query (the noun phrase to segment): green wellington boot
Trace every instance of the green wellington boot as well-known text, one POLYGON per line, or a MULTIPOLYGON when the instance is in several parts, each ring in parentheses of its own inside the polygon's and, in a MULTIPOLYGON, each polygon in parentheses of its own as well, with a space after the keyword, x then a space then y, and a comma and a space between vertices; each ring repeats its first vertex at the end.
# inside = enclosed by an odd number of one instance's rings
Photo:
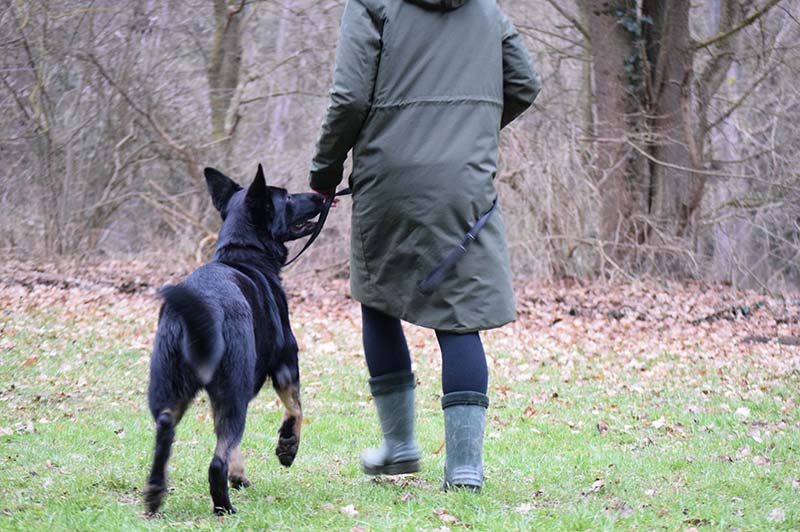
POLYGON ((444 395, 442 400, 445 422, 445 436, 446 452, 445 475, 443 487, 445 491, 455 488, 463 488, 476 492, 480 492, 483 482, 483 462, 482 455, 486 412, 490 400, 485 394, 471 391, 459 391, 444 395))
POLYGON ((392 475, 419 472, 420 453, 414 438, 414 402, 416 381, 413 372, 404 371, 371 378, 369 382, 383 433, 383 441, 380 447, 365 450, 362 454, 362 470, 369 475, 392 475))

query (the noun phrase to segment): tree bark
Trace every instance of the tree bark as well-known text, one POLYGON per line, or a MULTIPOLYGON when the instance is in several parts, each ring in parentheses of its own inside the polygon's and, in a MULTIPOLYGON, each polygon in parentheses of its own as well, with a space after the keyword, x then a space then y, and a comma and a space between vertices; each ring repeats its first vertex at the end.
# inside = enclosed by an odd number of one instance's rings
POLYGON ((601 202, 598 227, 599 238, 603 241, 606 254, 612 256, 621 256, 624 248, 618 244, 638 242, 641 238, 640 228, 634 217, 643 207, 644 194, 641 185, 642 165, 631 142, 635 142, 640 116, 636 96, 626 70, 626 60, 636 54, 636 44, 624 27, 619 24, 612 11, 618 9, 635 11, 636 5, 635 0, 589 0, 584 5, 584 14, 590 39, 593 59, 591 72, 594 91, 594 132, 596 144, 595 179, 601 202))
POLYGON ((207 71, 209 86, 212 138, 217 141, 227 137, 226 122, 226 117, 238 84, 242 58, 241 27, 245 0, 212 0, 214 4, 215 32, 207 71))
POLYGON ((695 124, 691 124, 693 103, 693 51, 689 29, 690 0, 643 0, 643 14, 650 17, 654 23, 645 26, 645 38, 650 69, 651 102, 648 111, 648 121, 653 141, 649 149, 651 156, 651 196, 650 212, 660 234, 681 237, 691 232, 694 216, 700 204, 705 180, 702 175, 694 173, 699 162, 694 135, 695 124))

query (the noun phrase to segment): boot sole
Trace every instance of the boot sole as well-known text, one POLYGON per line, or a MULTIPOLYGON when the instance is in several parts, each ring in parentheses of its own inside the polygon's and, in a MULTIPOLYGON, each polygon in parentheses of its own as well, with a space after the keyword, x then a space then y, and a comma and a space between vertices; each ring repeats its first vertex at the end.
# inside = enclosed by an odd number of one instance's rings
POLYGON ((379 466, 368 466, 362 463, 362 470, 365 474, 373 476, 380 475, 394 475, 414 473, 420 471, 419 460, 411 460, 409 461, 405 461, 392 463, 379 466))
POLYGON ((475 493, 480 493, 482 488, 480 485, 457 483, 452 483, 444 482, 442 486, 442 491, 446 492, 459 491, 463 491, 475 493))

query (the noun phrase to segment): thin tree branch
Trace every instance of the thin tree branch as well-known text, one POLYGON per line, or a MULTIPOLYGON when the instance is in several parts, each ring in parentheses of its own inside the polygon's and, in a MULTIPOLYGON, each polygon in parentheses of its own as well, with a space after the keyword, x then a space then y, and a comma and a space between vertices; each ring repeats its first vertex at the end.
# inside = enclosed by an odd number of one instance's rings
POLYGON ((190 150, 173 139, 151 113, 145 110, 136 103, 131 97, 106 71, 94 55, 88 54, 86 57, 97 69, 101 75, 123 98, 136 112, 142 115, 163 141, 183 158, 190 174, 196 181, 203 182, 203 179, 199 173, 194 157, 190 150))
POLYGON ((711 130, 717 127, 729 117, 735 111, 753 94, 756 89, 769 75, 774 73, 770 70, 766 70, 737 101, 733 103, 729 109, 728 109, 719 117, 706 128, 706 132, 711 130))
POLYGON ((240 13, 245 7, 246 0, 241 0, 239 6, 229 11, 228 11, 226 23, 222 33, 226 33, 232 21, 233 17, 240 13))
POLYGON ((744 19, 736 26, 726 31, 720 33, 705 40, 695 43, 694 48, 695 50, 699 50, 705 48, 728 38, 737 33, 741 30, 752 24, 765 14, 782 0, 769 0, 765 6, 744 19))
POLYGON ((554 0, 546 0, 557 12, 574 26, 588 41, 590 40, 588 31, 580 22, 577 18, 571 15, 564 10, 562 6, 560 6, 558 2, 554 0))
MULTIPOLYGON (((537 38, 537 34, 542 34, 556 38, 567 42, 568 43, 585 50, 588 47, 583 43, 565 36, 556 32, 552 32, 544 29, 526 25, 517 25, 517 29, 523 34, 543 43, 548 44, 542 39, 537 38)), ((553 47, 557 49, 555 46, 549 45, 553 47)))

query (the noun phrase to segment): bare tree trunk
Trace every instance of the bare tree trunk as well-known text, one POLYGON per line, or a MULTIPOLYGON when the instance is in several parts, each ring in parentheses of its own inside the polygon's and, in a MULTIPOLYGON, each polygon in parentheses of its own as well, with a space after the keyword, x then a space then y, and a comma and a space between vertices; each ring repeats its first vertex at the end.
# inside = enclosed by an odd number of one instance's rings
MULTIPOLYGON (((267 145, 270 149, 274 150, 283 151, 285 147, 286 133, 283 122, 289 113, 291 101, 291 95, 278 100, 270 117, 267 145)), ((278 21, 278 25, 275 43, 275 50, 274 57, 278 60, 282 60, 286 53, 285 48, 285 42, 287 35, 287 26, 292 15, 293 4, 293 0, 285 0, 278 21)), ((272 92, 278 92, 274 88, 272 92)))
POLYGON ((226 123, 226 117, 237 87, 242 60, 241 25, 246 0, 238 0, 233 4, 228 0, 212 0, 214 4, 215 32, 207 72, 209 84, 212 136, 213 140, 221 140, 227 136, 226 123))
POLYGON ((694 134, 692 93, 693 53, 689 27, 690 0, 643 0, 643 15, 650 17, 652 23, 645 26, 648 62, 651 66, 651 100, 648 115, 653 141, 650 147, 651 161, 651 210, 653 221, 664 235, 681 237, 691 233, 695 214, 701 202, 705 180, 704 176, 691 172, 700 169, 700 156, 697 152, 694 134))
MULTIPOLYGON (((747 198, 756 198, 762 195, 753 181, 743 178, 728 177, 719 179, 711 177, 709 181, 709 210, 717 220, 705 243, 710 250, 710 274, 717 279, 727 281, 738 287, 762 287, 758 281, 769 276, 770 266, 764 259, 769 253, 767 236, 756 225, 754 210, 749 211, 741 208, 743 203, 756 204, 747 198)), ((700 75, 696 86, 698 94, 698 142, 702 149, 707 142, 712 145, 707 158, 723 161, 736 161, 744 159, 747 154, 741 149, 746 142, 731 112, 723 110, 723 115, 713 123, 709 123, 712 99, 727 79, 726 98, 733 102, 742 102, 767 76, 749 81, 734 58, 744 50, 738 34, 722 39, 716 40, 709 47, 711 57, 700 75), (715 144, 710 143, 716 130, 720 133, 715 144)), ((709 0, 709 14, 712 21, 711 30, 717 35, 726 35, 746 19, 746 7, 753 2, 734 0, 709 0)), ((713 169, 726 170, 727 166, 715 164, 713 169)), ((772 72, 771 65, 765 61, 765 72, 772 72)), ((775 38, 776 42, 781 38, 779 33, 775 38)))
POLYGON ((635 42, 614 15, 614 10, 634 11, 636 7, 635 0, 617 0, 613 2, 602 0, 591 0, 584 4, 585 16, 592 49, 592 75, 594 91, 595 133, 596 144, 595 181, 600 194, 599 235, 606 247, 606 253, 612 256, 622 254, 622 249, 617 244, 636 242, 641 238, 635 224, 631 223, 635 214, 641 211, 643 197, 641 183, 641 166, 631 143, 637 129, 639 117, 635 94, 625 69, 627 60, 637 52, 635 42))
MULTIPOLYGON (((704 141, 708 131, 707 111, 711 97, 716 93, 732 61, 727 38, 710 44, 713 59, 696 80, 694 75, 695 45, 690 36, 690 0, 643 0, 639 6, 635 0, 594 0, 584 4, 587 28, 592 46, 592 68, 595 120, 597 184, 601 199, 598 228, 601 240, 616 250, 610 256, 624 258, 619 245, 647 243, 670 251, 653 255, 658 265, 672 271, 679 265, 673 260, 676 251, 694 252, 696 247, 696 220, 705 190, 704 141)), ((733 14, 738 7, 735 0, 725 0, 720 9, 722 31, 730 30, 742 19, 733 14)))

